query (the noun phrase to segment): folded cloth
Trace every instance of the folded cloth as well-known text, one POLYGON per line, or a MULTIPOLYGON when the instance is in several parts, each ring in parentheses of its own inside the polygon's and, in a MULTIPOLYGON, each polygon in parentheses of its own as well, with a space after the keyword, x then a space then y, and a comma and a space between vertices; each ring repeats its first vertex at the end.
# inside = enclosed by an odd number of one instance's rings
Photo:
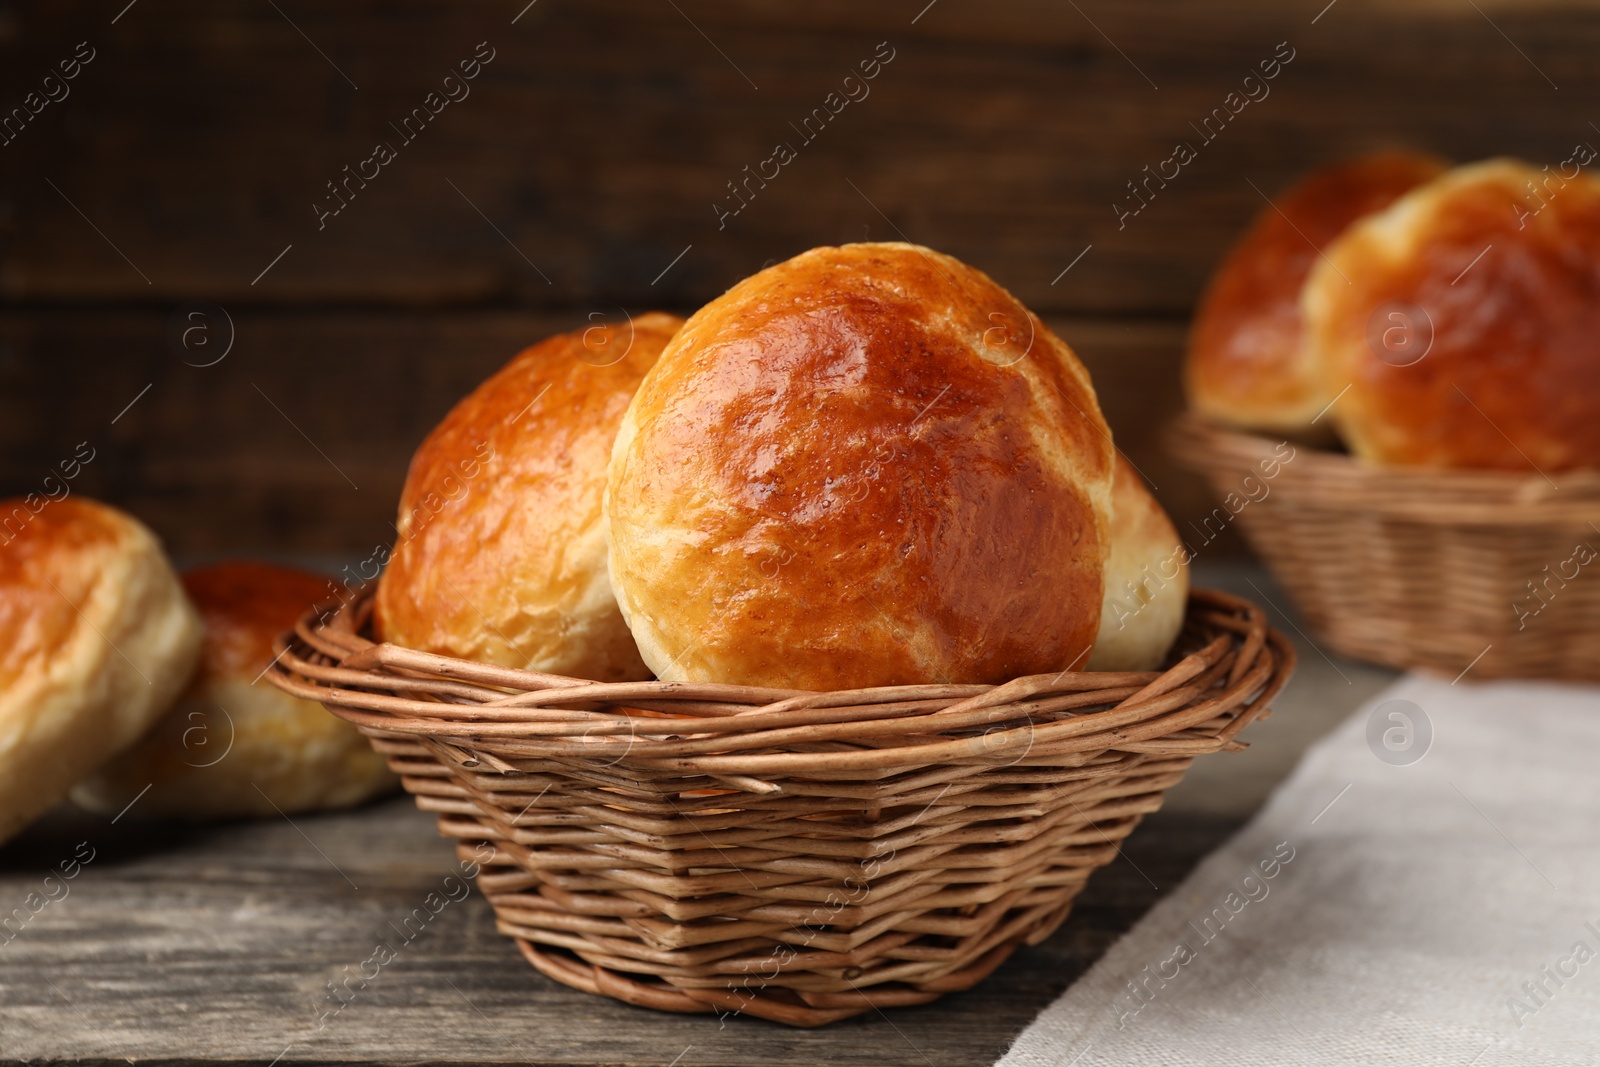
POLYGON ((1337 1065, 1600 1065, 1600 687, 1521 682, 1473 685, 1408 675, 1312 748, 1253 821, 1201 865, 1018 1037, 1002 1067, 1337 1065))

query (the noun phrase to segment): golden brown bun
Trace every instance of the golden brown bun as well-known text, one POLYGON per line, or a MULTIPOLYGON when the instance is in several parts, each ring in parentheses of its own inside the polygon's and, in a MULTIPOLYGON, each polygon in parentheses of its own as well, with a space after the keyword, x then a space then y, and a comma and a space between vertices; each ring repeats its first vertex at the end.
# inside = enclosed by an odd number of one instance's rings
POLYGON ((50 503, 32 497, 0 501, 0 842, 60 801, 75 782, 142 735, 167 709, 189 679, 201 647, 201 625, 153 533, 129 515, 77 496, 50 503))
POLYGON ((1387 206, 1401 195, 1443 172, 1444 164, 1427 156, 1381 153, 1315 172, 1262 208, 1249 230, 1232 248, 1212 278, 1200 304, 1190 334, 1185 373, 1189 406, 1204 416, 1236 426, 1289 433, 1304 432, 1330 399, 1306 344, 1299 298, 1303 283, 1327 246, 1355 220, 1387 206))
POLYGON ((636 389, 683 320, 653 312, 620 326, 599 326, 549 338, 520 354, 455 407, 416 452, 402 493, 398 544, 377 589, 375 622, 381 638, 405 647, 516 667, 605 681, 635 680, 649 677, 610 590, 601 512, 606 467, 617 427, 636 389))
POLYGON ((993 280, 952 258, 913 245, 872 243, 815 249, 745 280, 691 317, 642 384, 618 432, 608 479, 607 512, 613 586, 646 663, 663 679, 729 682, 817 690, 935 681, 990 682, 1082 664, 1099 624, 1114 452, 1087 373, 1067 346, 993 280))
POLYGON ((182 584, 204 619, 205 637, 199 668, 174 708, 148 735, 71 791, 74 803, 93 811, 115 814, 139 797, 134 816, 197 819, 290 813, 347 807, 393 790, 399 782, 359 732, 317 704, 290 696, 260 678, 273 658, 272 643, 315 603, 330 597, 330 582, 306 572, 253 562, 230 562, 190 570, 183 575, 182 584))
POLYGON ((1159 668, 1182 627, 1189 593, 1188 553, 1168 516, 1130 464, 1119 455, 1114 478, 1110 553, 1105 572, 1105 591, 1096 643, 1085 669, 1099 671, 1144 671, 1159 668))
POLYGON ((1514 160, 1492 160, 1452 171, 1356 226, 1333 246, 1306 284, 1305 307, 1330 396, 1350 386, 1331 411, 1341 435, 1354 454, 1386 464, 1547 472, 1600 466, 1600 182, 1583 174, 1567 181, 1514 160))

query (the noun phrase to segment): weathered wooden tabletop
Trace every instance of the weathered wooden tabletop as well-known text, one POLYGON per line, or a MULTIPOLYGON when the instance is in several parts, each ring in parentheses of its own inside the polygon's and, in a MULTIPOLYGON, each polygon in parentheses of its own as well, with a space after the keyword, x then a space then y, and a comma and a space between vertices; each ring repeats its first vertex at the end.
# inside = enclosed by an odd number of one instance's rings
MULTIPOLYGON (((1391 678, 1389 673, 1327 658, 1300 639, 1302 669, 1268 719, 1249 728, 1250 751, 1206 757, 1127 842, 1122 856, 1092 878, 1067 923, 1041 946, 1020 951, 978 988, 922 1007, 864 1016, 812 1032, 747 1018, 671 1015, 578 993, 536 973, 495 929, 489 907, 476 892, 456 901, 445 881, 457 870, 452 848, 405 797, 349 813, 213 825, 153 824, 58 811, 0 851, 0 919, 35 893, 51 902, 0 936, 0 1060, 42 1063, 526 1063, 576 1065, 988 1064, 996 1060, 1017 1033, 1205 855, 1245 821, 1303 748, 1391 678), (383 941, 397 954, 341 1009, 327 986, 359 969, 383 941), (438 913, 408 939, 399 928, 432 892, 438 913), (91 856, 71 881, 44 882, 62 862, 91 856)), ((1253 569, 1210 570, 1202 578, 1282 603, 1280 594, 1253 569)))

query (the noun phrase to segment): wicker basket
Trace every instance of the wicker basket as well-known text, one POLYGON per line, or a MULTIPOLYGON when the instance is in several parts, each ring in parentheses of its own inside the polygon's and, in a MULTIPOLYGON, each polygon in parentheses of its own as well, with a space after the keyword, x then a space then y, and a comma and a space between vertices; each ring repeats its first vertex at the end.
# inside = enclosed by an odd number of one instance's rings
POLYGON ((1293 650, 1255 605, 1215 592, 1196 592, 1170 669, 1145 673, 1067 673, 1018 679, 1002 686, 928 685, 823 693, 662 682, 603 684, 504 668, 375 644, 366 638, 370 600, 310 614, 281 642, 271 681, 291 693, 320 702, 367 734, 466 859, 487 856, 477 879, 499 922, 534 967, 565 984, 639 1005, 676 1011, 742 1013, 809 1027, 882 1007, 923 1003, 976 984, 1022 943, 1037 943, 1058 927, 1090 873, 1115 857, 1120 842, 1200 754, 1240 746, 1235 735, 1266 708, 1293 668, 1293 650))
POLYGON ((1343 655, 1400 668, 1430 668, 1456 678, 1470 668, 1473 677, 1532 677, 1600 680, 1600 472, 1574 472, 1547 479, 1543 474, 1386 468, 1364 464, 1345 454, 1295 446, 1293 458, 1283 463, 1278 440, 1231 431, 1186 414, 1169 430, 1168 447, 1178 461, 1203 473, 1224 503, 1200 526, 1185 532, 1203 542, 1236 516, 1240 530, 1287 590, 1317 638, 1343 655))

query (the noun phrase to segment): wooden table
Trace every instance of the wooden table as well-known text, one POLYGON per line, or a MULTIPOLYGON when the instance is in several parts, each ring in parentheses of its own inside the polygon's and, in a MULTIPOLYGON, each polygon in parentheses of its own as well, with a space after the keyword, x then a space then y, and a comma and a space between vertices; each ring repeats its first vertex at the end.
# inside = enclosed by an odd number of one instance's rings
MULTIPOLYGON (((494 929, 490 908, 476 892, 445 906, 412 941, 403 944, 396 927, 456 870, 452 848, 404 797, 349 813, 202 826, 143 823, 58 811, 0 851, 0 918, 44 887, 46 873, 76 853, 94 858, 0 949, 0 1061, 193 1064, 352 1063, 526 1063, 578 1065, 992 1064, 1017 1033, 1202 858, 1249 817, 1306 746, 1387 682, 1391 673, 1329 658, 1297 635, 1302 666, 1269 719, 1248 729, 1249 752, 1206 757, 1127 842, 1122 856, 1093 877, 1067 923, 1044 944, 1020 951, 978 988, 923 1007, 862 1016, 819 1031, 801 1031, 754 1019, 672 1015, 636 1008, 574 991, 538 975, 494 929), (399 946, 397 957, 331 1018, 327 985, 357 969, 384 940, 399 946)), ((1204 567, 1201 580, 1284 605, 1282 594, 1252 566, 1204 567)))

